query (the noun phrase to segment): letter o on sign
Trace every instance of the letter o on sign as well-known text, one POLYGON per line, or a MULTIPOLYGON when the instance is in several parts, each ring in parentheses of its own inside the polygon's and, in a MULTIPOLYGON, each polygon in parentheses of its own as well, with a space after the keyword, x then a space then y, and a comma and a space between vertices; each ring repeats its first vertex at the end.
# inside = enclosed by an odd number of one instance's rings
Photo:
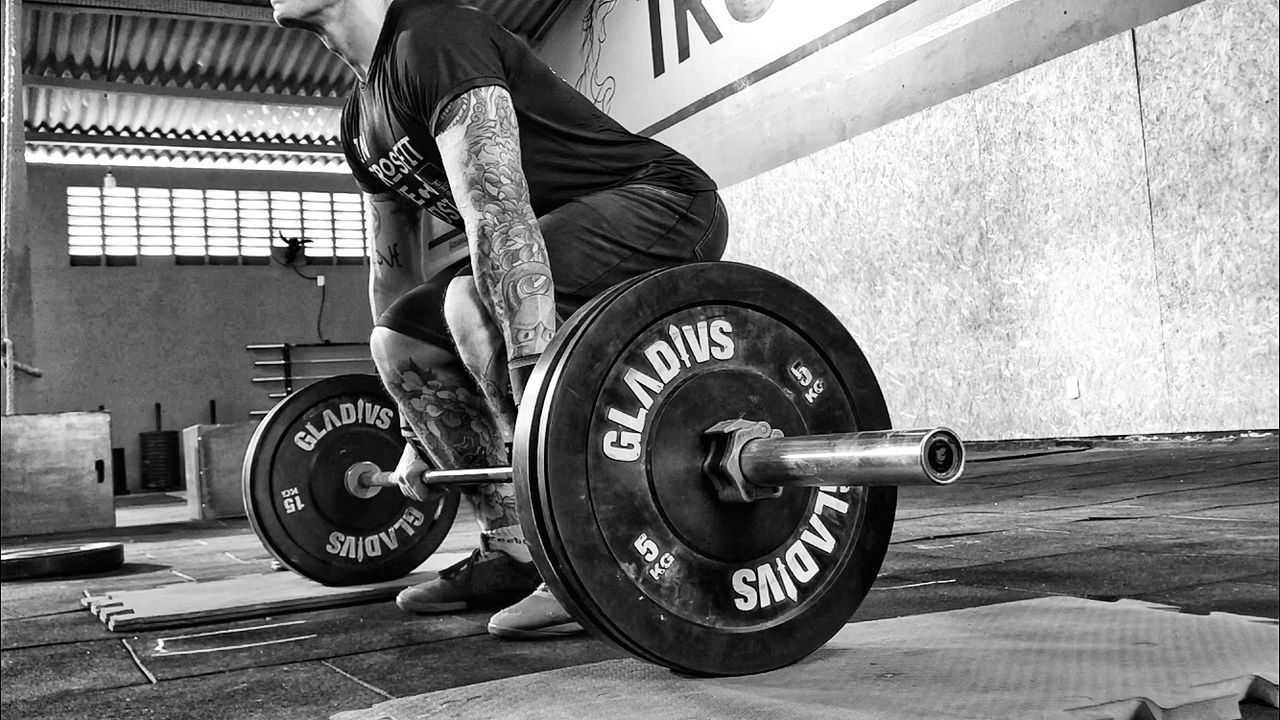
POLYGON ((725 5, 732 19, 738 22, 747 23, 753 22, 767 13, 773 3, 773 0, 726 0, 725 5))

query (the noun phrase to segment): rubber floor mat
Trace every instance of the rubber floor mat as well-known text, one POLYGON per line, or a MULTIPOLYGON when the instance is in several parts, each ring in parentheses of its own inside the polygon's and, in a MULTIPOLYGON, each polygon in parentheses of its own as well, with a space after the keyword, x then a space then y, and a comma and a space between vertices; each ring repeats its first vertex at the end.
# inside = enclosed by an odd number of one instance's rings
POLYGON ((796 665, 768 673, 738 678, 692 679, 634 659, 614 660, 461 687, 379 703, 367 710, 336 713, 334 720, 408 720, 412 718, 571 718, 724 719, 785 718, 796 720, 915 718, 978 720, 1001 718, 1156 720, 1238 718, 1239 702, 1247 700, 1276 707, 1280 664, 1280 633, 1274 621, 1226 614, 1190 615, 1169 607, 1129 600, 1112 603, 1054 596, 953 611, 849 624, 828 644, 796 665))

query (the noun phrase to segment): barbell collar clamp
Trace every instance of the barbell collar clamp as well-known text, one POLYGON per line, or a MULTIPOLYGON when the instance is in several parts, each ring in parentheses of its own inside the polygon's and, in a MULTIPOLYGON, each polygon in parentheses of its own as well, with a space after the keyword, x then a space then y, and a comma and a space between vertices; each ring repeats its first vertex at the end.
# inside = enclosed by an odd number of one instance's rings
POLYGON ((747 420, 740 418, 718 422, 706 431, 705 435, 710 445, 703 467, 704 476, 710 480, 720 500, 727 503, 744 503, 780 497, 784 489, 779 485, 765 485, 748 482, 742 471, 740 460, 742 450, 747 443, 759 440, 783 437, 782 431, 771 427, 768 422, 747 420))

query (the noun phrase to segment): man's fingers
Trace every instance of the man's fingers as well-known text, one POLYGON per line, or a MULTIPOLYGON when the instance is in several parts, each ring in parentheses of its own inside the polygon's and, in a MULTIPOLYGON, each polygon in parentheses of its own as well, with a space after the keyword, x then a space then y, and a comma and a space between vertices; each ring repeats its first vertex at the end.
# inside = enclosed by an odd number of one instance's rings
POLYGON ((428 502, 435 501, 446 494, 446 490, 441 487, 427 485, 423 479, 428 467, 424 465, 420 468, 414 468, 410 470, 398 473, 393 477, 403 495, 418 502, 428 502))
POLYGON ((421 469, 417 468, 412 468, 397 472, 394 476, 395 481, 402 493, 413 500, 421 502, 423 497, 419 490, 420 485, 425 490, 426 486, 422 481, 422 473, 425 466, 421 469))

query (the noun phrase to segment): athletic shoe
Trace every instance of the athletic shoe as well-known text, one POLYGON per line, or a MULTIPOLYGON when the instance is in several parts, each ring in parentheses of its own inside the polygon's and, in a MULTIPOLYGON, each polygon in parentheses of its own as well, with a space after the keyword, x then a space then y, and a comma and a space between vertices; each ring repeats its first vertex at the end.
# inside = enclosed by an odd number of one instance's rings
POLYGON ((539 639, 566 636, 583 632, 582 626, 578 624, 553 595, 545 584, 541 584, 533 593, 514 605, 503 610, 492 617, 488 625, 488 632, 495 636, 514 639, 539 639))
POLYGON ((403 611, 426 614, 452 612, 467 609, 490 609, 504 606, 516 601, 538 586, 540 577, 533 563, 520 563, 504 552, 475 549, 469 557, 439 572, 437 577, 401 591, 395 602, 403 611))

